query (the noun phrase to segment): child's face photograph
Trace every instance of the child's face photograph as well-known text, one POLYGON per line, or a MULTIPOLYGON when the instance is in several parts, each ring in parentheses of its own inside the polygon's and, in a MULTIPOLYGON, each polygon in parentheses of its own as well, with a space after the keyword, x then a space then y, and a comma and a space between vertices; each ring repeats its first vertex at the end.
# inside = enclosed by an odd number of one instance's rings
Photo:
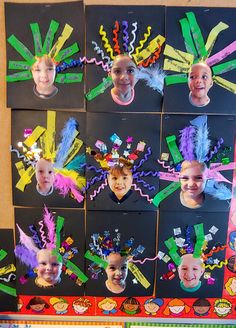
POLYGON ((205 270, 202 263, 200 258, 194 258, 192 254, 186 254, 182 256, 182 261, 178 268, 178 272, 180 280, 183 284, 185 288, 192 288, 197 287, 200 281, 200 279, 203 274, 205 270))
POLYGON ((114 85, 113 91, 120 99, 125 98, 123 99, 127 101, 130 99, 124 99, 126 98, 130 95, 131 98, 131 89, 133 89, 137 81, 136 77, 136 73, 137 69, 135 64, 129 56, 121 55, 120 55, 115 58, 110 74, 114 85))
POLYGON ((53 167, 53 163, 49 160, 47 160, 43 158, 41 158, 36 164, 36 168, 35 175, 36 173, 37 186, 38 192, 42 194, 47 195, 50 191, 52 189, 55 178, 55 175, 53 167))
POLYGON ((37 278, 36 278, 39 284, 39 285, 46 286, 52 286, 59 282, 60 281, 60 277, 62 270, 62 263, 59 263, 56 255, 53 255, 52 250, 43 249, 38 252, 37 257, 38 262, 37 273, 37 278))
POLYGON ((202 164, 196 161, 191 162, 185 161, 184 161, 182 165, 182 168, 180 172, 180 177, 181 189, 184 194, 185 197, 188 197, 194 199, 198 198, 202 193, 204 190, 206 183, 206 178, 204 174, 204 170, 202 164))
POLYGON ((37 60, 33 65, 31 70, 36 89, 37 91, 40 95, 49 96, 53 93, 56 88, 54 85, 54 82, 56 74, 56 67, 53 61, 48 57, 42 57, 37 59, 37 60))
POLYGON ((106 287, 112 292, 117 294, 123 292, 126 286, 126 280, 128 272, 128 267, 127 258, 126 256, 122 256, 118 253, 111 253, 107 258, 108 263, 108 267, 106 269, 107 279, 106 283, 106 287))
POLYGON ((189 74, 188 84, 190 91, 190 98, 193 105, 198 106, 203 106, 207 105, 209 101, 208 92, 211 87, 212 87, 213 83, 211 70, 209 66, 203 63, 200 63, 196 64, 191 67, 191 71, 189 74))
POLYGON ((128 168, 123 167, 122 170, 117 169, 115 168, 111 169, 110 173, 108 175, 108 183, 111 190, 116 196, 119 200, 123 198, 131 188, 133 180, 132 173, 128 168))

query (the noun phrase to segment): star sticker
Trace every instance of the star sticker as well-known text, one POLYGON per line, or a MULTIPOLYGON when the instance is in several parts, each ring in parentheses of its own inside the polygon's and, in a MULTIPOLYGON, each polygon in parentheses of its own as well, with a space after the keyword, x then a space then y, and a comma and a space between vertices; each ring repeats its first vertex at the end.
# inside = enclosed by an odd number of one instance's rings
POLYGON ((90 148, 92 147, 86 147, 86 153, 91 154, 92 149, 90 148))
POLYGON ((214 259, 213 263, 217 265, 221 262, 220 261, 219 259, 214 259))
POLYGON ((132 280, 133 284, 138 284, 138 280, 137 282, 136 278, 135 278, 132 280))

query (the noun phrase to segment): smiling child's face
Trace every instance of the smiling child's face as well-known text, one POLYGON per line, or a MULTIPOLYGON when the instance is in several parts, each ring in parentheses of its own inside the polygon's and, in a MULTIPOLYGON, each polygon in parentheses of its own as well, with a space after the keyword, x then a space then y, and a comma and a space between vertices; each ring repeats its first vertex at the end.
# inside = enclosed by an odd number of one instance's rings
POLYGON ((107 278, 106 285, 109 290, 115 293, 119 293, 123 291, 125 288, 126 284, 126 280, 128 272, 128 268, 127 257, 123 256, 122 256, 118 253, 111 253, 107 258, 108 266, 106 269, 107 278))
POLYGON ((194 258, 192 254, 186 254, 182 256, 182 261, 178 268, 178 272, 180 280, 183 284, 185 288, 192 288, 197 287, 200 281, 201 276, 202 276, 205 270, 203 266, 202 262, 200 258, 194 258))
POLYGON ((52 59, 48 57, 39 57, 35 63, 33 64, 31 69, 33 78, 34 81, 36 86, 36 90, 41 94, 45 95, 49 95, 54 89, 54 82, 56 74, 56 66, 52 59))
POLYGON ((119 167, 111 169, 108 175, 108 183, 111 190, 116 196, 118 200, 122 199, 127 193, 131 188, 133 180, 132 174, 131 170, 125 167, 120 168, 119 167))
POLYGON ((197 63, 199 64, 192 65, 190 73, 189 72, 188 85, 191 93, 190 95, 191 101, 194 105, 198 106, 202 106, 206 105, 209 101, 208 92, 210 88, 211 88, 213 84, 212 75, 210 67, 206 64, 202 63, 197 63))

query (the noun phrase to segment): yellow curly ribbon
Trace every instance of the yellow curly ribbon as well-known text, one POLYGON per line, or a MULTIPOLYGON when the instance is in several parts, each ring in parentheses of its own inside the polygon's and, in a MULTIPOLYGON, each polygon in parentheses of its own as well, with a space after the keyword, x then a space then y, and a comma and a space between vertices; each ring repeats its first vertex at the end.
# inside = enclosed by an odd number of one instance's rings
MULTIPOLYGON (((77 138, 75 138, 73 143, 68 152, 68 156, 67 160, 64 165, 65 167, 70 161, 71 163, 71 161, 79 151, 81 148, 83 144, 83 141, 77 138)), ((78 130, 77 133, 78 135, 78 130)))
POLYGON ((113 50, 108 40, 106 32, 105 33, 103 25, 101 25, 99 31, 100 36, 101 34, 102 40, 104 43, 104 47, 112 60, 116 59, 115 58, 114 53, 113 55, 113 50))
POLYGON ((217 268, 221 268, 224 266, 222 265, 227 265, 228 261, 226 259, 225 261, 221 261, 220 264, 209 265, 205 265, 203 266, 207 269, 214 270, 217 266, 217 268))
POLYGON ((218 76, 213 76, 213 81, 220 86, 235 94, 236 92, 236 84, 229 81, 218 76))
POLYGON ((23 192, 24 192, 25 186, 30 183, 31 183, 31 179, 33 176, 35 172, 35 169, 31 166, 27 168, 27 170, 24 169, 24 166, 22 162, 17 162, 15 165, 17 169, 18 173, 20 176, 20 178, 16 185, 16 188, 23 192))
POLYGON ((45 131, 47 129, 43 128, 45 127, 37 126, 33 131, 31 135, 24 140, 26 141, 22 142, 28 147, 31 147, 39 138, 45 131))
POLYGON ((66 41, 70 36, 73 30, 73 29, 70 25, 66 24, 63 30, 61 35, 56 42, 50 51, 48 55, 52 58, 55 58, 63 46, 66 41))
POLYGON ((163 36, 159 35, 150 41, 150 42, 147 47, 140 52, 134 54, 133 57, 137 65, 141 62, 149 57, 165 42, 165 38, 163 36))
POLYGON ((164 65, 163 69, 165 70, 176 71, 174 72, 188 73, 191 66, 188 64, 179 62, 174 60, 166 59, 164 61, 164 65))
POLYGON ((144 33, 144 37, 143 39, 139 41, 139 46, 135 48, 135 52, 133 56, 133 57, 137 56, 144 46, 144 45, 151 33, 151 26, 149 26, 147 27, 147 31, 148 32, 144 33))
POLYGON ((143 287, 147 289, 148 287, 149 289, 150 284, 149 282, 138 268, 134 263, 130 262, 128 264, 128 268, 137 280, 138 281, 140 282, 143 287))
POLYGON ((5 266, 1 268, 0 269, 0 276, 3 276, 1 275, 7 274, 11 272, 15 272, 16 270, 16 266, 15 268, 14 264, 10 264, 5 266))

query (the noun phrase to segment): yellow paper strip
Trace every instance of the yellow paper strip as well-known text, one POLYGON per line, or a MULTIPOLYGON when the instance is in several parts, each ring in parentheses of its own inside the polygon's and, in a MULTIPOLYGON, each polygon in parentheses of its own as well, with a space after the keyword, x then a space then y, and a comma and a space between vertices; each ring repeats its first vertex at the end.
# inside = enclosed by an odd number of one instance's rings
POLYGON ((128 263, 128 268, 135 277, 137 280, 138 281, 142 284, 143 287, 147 289, 148 287, 149 289, 150 283, 148 281, 141 272, 135 264, 131 262, 128 263))
POLYGON ((42 142, 44 145, 43 154, 44 158, 50 159, 54 159, 56 155, 55 150, 55 136, 56 130, 55 132, 56 124, 56 112, 54 111, 48 111, 47 114, 47 128, 45 132, 42 137, 42 142))
POLYGON ((14 264, 10 264, 1 268, 0 269, 0 276, 3 276, 1 275, 7 274, 11 272, 15 272, 16 270, 16 266, 15 268, 14 264))
POLYGON ((23 162, 21 161, 17 162, 15 164, 17 170, 20 177, 24 175, 23 174, 25 173, 25 167, 23 162))
POLYGON ((165 37, 159 35, 152 40, 151 40, 148 46, 140 52, 136 54, 136 52, 133 56, 134 59, 137 65, 141 62, 143 61, 152 55, 165 41, 165 37))
POLYGON ((206 56, 209 57, 219 33, 224 30, 228 28, 229 26, 226 24, 222 22, 220 22, 211 30, 208 36, 207 41, 205 45, 205 47, 207 51, 208 55, 206 56))
MULTIPOLYGON (((65 167, 68 163, 72 162, 71 161, 79 151, 81 148, 83 144, 83 141, 77 138, 76 137, 71 147, 68 152, 68 156, 67 160, 64 165, 65 167)), ((77 133, 78 135, 78 130, 77 133)))
POLYGON ((176 71, 174 72, 188 73, 190 69, 191 65, 184 63, 179 62, 174 60, 169 59, 165 59, 164 61, 164 65, 163 69, 165 70, 176 71))
POLYGON ((213 76, 213 81, 220 86, 235 94, 236 92, 236 84, 229 81, 218 76, 213 76))
POLYGON ((22 175, 22 172, 21 170, 21 176, 19 172, 20 178, 16 185, 16 188, 23 192, 24 192, 25 186, 30 183, 31 183, 31 179, 33 176, 35 172, 35 169, 31 166, 27 168, 27 171, 26 169, 22 175))
POLYGON ((181 62, 189 64, 189 66, 192 65, 193 61, 194 61, 194 57, 193 55, 179 50, 174 48, 171 46, 167 44, 165 47, 164 51, 164 55, 171 58, 175 59, 181 62))
POLYGON ((46 129, 40 126, 37 126, 33 131, 31 135, 27 138, 26 139, 23 143, 28 147, 31 147, 39 138, 45 131, 46 129))
POLYGON ((70 36, 73 30, 73 29, 70 25, 66 24, 63 30, 61 35, 56 42, 49 53, 49 55, 51 58, 55 58, 63 46, 66 41, 70 36))

